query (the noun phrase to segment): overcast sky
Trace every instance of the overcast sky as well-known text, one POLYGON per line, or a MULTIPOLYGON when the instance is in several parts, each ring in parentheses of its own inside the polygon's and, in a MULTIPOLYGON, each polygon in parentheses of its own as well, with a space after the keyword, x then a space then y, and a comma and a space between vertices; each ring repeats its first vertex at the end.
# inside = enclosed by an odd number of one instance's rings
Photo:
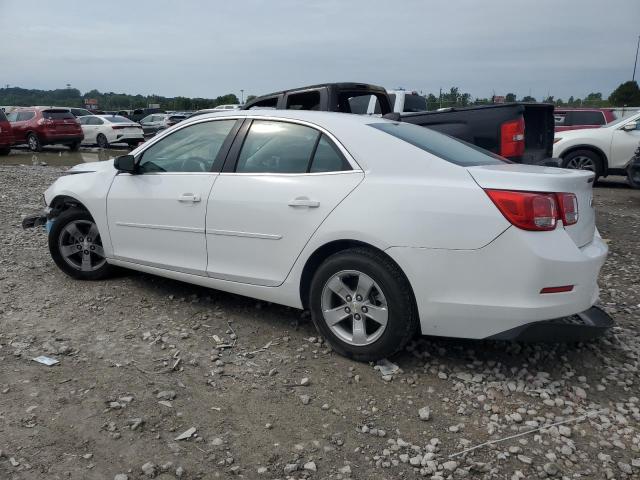
POLYGON ((520 97, 530 93, 539 99, 548 93, 564 99, 600 90, 606 97, 619 83, 631 79, 637 38, 640 33, 640 0, 401 0, 383 2, 375 0, 268 0, 221 1, 189 0, 172 1, 114 0, 103 2, 80 0, 0 0, 0 23, 5 31, 0 44, 0 84, 42 89, 61 88, 68 83, 84 92, 90 90, 212 98, 227 93, 259 94, 302 85, 334 81, 354 81, 433 92, 455 86, 478 97, 514 92, 520 97))

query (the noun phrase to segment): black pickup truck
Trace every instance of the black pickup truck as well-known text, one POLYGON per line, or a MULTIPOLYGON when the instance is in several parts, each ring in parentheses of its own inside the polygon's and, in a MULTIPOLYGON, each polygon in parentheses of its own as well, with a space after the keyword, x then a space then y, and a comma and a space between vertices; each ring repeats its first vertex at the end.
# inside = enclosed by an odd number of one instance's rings
POLYGON ((476 145, 519 163, 557 165, 555 161, 551 159, 554 134, 554 126, 553 105, 538 103, 511 103, 447 109, 436 111, 409 113, 394 113, 386 90, 382 87, 361 83, 327 83, 276 92, 259 97, 244 105, 242 109, 292 109, 330 111, 361 114, 372 112, 393 120, 416 124, 436 130, 476 145))

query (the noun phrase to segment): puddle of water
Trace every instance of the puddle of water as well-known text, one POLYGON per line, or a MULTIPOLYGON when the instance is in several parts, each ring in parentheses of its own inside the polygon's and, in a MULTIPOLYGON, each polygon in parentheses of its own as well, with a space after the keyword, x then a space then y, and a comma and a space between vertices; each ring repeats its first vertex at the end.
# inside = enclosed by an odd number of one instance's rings
POLYGON ((40 165, 44 163, 51 166, 73 166, 81 163, 103 161, 125 154, 130 150, 126 148, 113 148, 109 149, 87 148, 81 148, 79 151, 73 152, 64 147, 45 147, 42 152, 32 152, 26 149, 12 149, 8 156, 0 156, 0 165, 40 165))

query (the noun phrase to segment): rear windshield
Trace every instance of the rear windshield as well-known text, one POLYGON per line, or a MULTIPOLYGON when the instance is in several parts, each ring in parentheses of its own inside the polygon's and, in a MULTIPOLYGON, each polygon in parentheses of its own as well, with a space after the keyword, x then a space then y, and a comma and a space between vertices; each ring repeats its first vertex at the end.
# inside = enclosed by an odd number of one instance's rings
POLYGON ((48 119, 56 120, 69 119, 75 119, 74 115, 70 111, 64 110, 46 110, 42 112, 43 118, 48 119))
POLYGON ((108 116, 110 117, 105 117, 106 120, 113 123, 132 123, 130 119, 120 116, 108 116))
POLYGON ((451 163, 465 167, 483 165, 509 163, 507 160, 493 153, 446 135, 427 128, 411 124, 386 122, 369 124, 369 126, 393 136, 427 152, 437 156, 451 163))

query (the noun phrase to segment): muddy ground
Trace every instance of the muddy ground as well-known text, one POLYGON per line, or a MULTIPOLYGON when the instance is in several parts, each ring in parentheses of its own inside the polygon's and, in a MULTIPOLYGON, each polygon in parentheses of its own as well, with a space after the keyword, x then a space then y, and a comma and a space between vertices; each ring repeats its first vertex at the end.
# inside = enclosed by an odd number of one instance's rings
POLYGON ((108 281, 78 283, 57 270, 49 256, 43 231, 20 229, 21 216, 41 209, 41 192, 65 169, 61 166, 40 166, 42 160, 23 153, 0 161, 0 479, 125 479, 302 478, 321 479, 472 478, 501 479, 537 478, 640 479, 640 380, 639 369, 640 257, 639 253, 640 193, 627 187, 621 179, 601 183, 594 189, 599 229, 612 250, 601 275, 602 303, 618 324, 605 338, 584 344, 530 345, 516 343, 419 338, 393 360, 402 370, 385 379, 372 365, 351 362, 331 352, 319 338, 308 317, 295 310, 135 272, 125 272, 108 281), (540 429, 457 457, 451 455, 478 444, 540 429), (56 358, 60 363, 50 368, 31 360, 40 354, 56 358), (185 431, 188 439, 176 440, 185 431))

